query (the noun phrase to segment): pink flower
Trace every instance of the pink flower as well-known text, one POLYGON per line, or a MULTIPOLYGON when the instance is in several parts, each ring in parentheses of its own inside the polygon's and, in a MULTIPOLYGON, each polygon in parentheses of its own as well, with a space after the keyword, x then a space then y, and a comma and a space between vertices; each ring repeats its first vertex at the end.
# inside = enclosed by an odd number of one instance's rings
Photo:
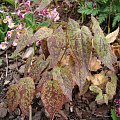
POLYGON ((30 5, 30 1, 26 1, 25 3, 24 1, 24 5, 29 7, 30 5))
POLYGON ((9 23, 8 26, 10 29, 14 27, 14 23, 11 21, 7 22, 9 23))
POLYGON ((47 18, 54 20, 55 22, 60 19, 59 14, 56 10, 56 8, 53 9, 53 10, 48 13, 47 18))
POLYGON ((24 14, 20 12, 22 11, 18 10, 17 13, 17 14, 20 18, 24 18, 24 14))
POLYGON ((17 46, 18 44, 18 39, 15 39, 12 44, 13 46, 17 46))
POLYGON ((116 107, 115 110, 117 118, 118 117, 120 117, 120 107, 116 107))
POLYGON ((3 23, 6 23, 11 21, 12 20, 10 16, 6 16, 6 17, 3 21, 3 23))
POLYGON ((17 26, 16 30, 22 30, 22 23, 21 23, 17 26))
POLYGON ((11 38, 12 34, 14 30, 10 30, 12 31, 7 31, 7 37, 10 38, 11 38))
POLYGON ((16 36, 18 38, 19 38, 21 34, 18 30, 16 36))
POLYGON ((9 43, 5 42, 1 42, 0 47, 0 49, 5 50, 7 48, 7 44, 9 43))
POLYGON ((48 9, 44 8, 46 9, 44 9, 38 13, 40 14, 38 15, 45 16, 48 14, 48 9))

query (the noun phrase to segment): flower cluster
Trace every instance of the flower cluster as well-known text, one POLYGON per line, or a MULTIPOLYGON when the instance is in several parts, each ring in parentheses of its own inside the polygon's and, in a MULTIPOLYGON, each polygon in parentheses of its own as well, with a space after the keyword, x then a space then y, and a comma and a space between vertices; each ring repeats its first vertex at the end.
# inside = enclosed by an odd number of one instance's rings
MULTIPOLYGON (((14 31, 16 31, 16 37, 12 44, 13 46, 17 46, 18 42, 18 38, 20 37, 22 29, 22 24, 21 23, 15 28, 17 29, 7 31, 6 36, 9 40, 11 38, 14 31)), ((5 42, 1 42, 0 47, 0 49, 5 50, 7 48, 7 44, 9 43, 5 42)))
POLYGON ((10 16, 6 16, 6 17, 3 21, 3 23, 8 23, 8 26, 10 29, 14 27, 14 24, 11 17, 10 16))
POLYGON ((56 9, 55 7, 53 10, 45 9, 39 12, 39 15, 46 17, 56 22, 57 21, 60 19, 59 14, 56 9))
POLYGON ((120 117, 120 99, 115 99, 114 101, 116 105, 115 110, 117 117, 120 117))
POLYGON ((21 18, 23 19, 26 13, 27 14, 29 11, 30 5, 30 1, 25 1, 27 2, 23 2, 23 6, 21 7, 25 7, 21 9, 23 10, 19 9, 17 11, 17 15, 21 18))

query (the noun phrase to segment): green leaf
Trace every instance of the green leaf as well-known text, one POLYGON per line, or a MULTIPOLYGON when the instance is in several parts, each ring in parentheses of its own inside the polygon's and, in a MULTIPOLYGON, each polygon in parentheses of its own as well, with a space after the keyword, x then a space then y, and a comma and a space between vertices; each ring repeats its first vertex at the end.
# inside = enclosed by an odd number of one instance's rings
POLYGON ((94 38, 93 43, 96 51, 98 55, 98 56, 103 63, 105 65, 110 69, 113 71, 114 71, 113 65, 112 64, 117 62, 117 57, 116 59, 115 53, 114 55, 108 43, 107 42, 107 41, 102 30, 99 25, 98 21, 92 16, 91 15, 92 24, 93 22, 92 30, 94 34, 94 38))
POLYGON ((120 13, 118 13, 114 18, 113 20, 112 27, 115 27, 118 22, 120 22, 120 13))
POLYGON ((26 24, 26 27, 30 27, 33 28, 34 31, 36 29, 35 22, 34 17, 33 19, 33 14, 32 13, 28 13, 26 14, 25 15, 24 20, 26 24))
POLYGON ((43 27, 44 26, 48 27, 51 23, 50 24, 50 20, 45 20, 47 21, 43 21, 43 22, 38 24, 38 27, 43 27))
POLYGON ((3 0, 6 2, 14 6, 15 4, 14 0, 3 0))
POLYGON ((112 120, 119 120, 120 118, 120 117, 117 117, 115 111, 115 109, 111 109, 111 114, 112 120))

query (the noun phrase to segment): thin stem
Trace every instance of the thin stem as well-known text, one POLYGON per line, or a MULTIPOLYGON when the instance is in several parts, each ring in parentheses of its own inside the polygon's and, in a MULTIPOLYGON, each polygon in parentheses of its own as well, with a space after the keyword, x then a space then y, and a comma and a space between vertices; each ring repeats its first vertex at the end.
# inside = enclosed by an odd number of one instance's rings
POLYGON ((6 72, 6 78, 8 75, 8 59, 7 50, 6 52, 6 65, 7 63, 6 72))
POLYGON ((29 120, 32 120, 32 106, 30 104, 29 109, 29 120))

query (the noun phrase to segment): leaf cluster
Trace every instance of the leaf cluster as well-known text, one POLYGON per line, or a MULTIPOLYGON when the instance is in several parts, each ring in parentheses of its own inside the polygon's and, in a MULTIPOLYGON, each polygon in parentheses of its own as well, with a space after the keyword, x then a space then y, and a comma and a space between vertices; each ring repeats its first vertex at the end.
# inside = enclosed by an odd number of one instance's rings
MULTIPOLYGON (((25 74, 24 78, 29 77, 35 81, 33 82, 28 82, 24 84, 23 82, 18 83, 18 86, 11 86, 7 94, 8 103, 10 107, 14 106, 16 107, 19 103, 24 115, 24 109, 26 110, 33 97, 29 98, 30 94, 27 93, 31 87, 31 85, 33 89, 37 83, 39 83, 36 87, 36 93, 40 93, 46 111, 50 114, 50 118, 53 119, 54 114, 60 110, 63 104, 67 100, 72 100, 72 90, 75 85, 79 85, 80 95, 82 95, 90 88, 90 90, 98 94, 96 101, 103 101, 100 103, 108 103, 108 100, 112 99, 116 92, 117 79, 114 73, 114 69, 113 64, 117 62, 116 56, 112 51, 110 45, 116 38, 119 29, 105 37, 103 32, 99 25, 98 21, 91 15, 92 25, 92 31, 86 26, 82 26, 80 29, 79 23, 72 19, 69 19, 68 24, 66 24, 66 29, 63 29, 62 25, 61 25, 55 29, 48 27, 42 27, 37 30, 34 34, 30 29, 25 29, 19 40, 18 47, 17 45, 16 49, 13 54, 16 56, 26 47, 28 43, 31 44, 39 40, 42 50, 43 54, 36 58, 36 60, 31 64, 32 60, 32 56, 26 61, 25 74), (97 55, 95 60, 97 65, 97 68, 94 67, 93 71, 97 71, 97 70, 102 67, 98 64, 104 64, 107 68, 108 71, 113 71, 106 75, 102 74, 93 76, 99 81, 95 85, 93 80, 90 76, 92 69, 90 66, 90 63, 92 58, 93 48, 94 48, 97 55), (21 98, 22 104, 18 102, 16 106, 15 100, 16 102, 20 95, 24 96, 21 98), (102 84, 107 87, 105 90, 100 86, 102 84), (104 96, 102 92, 106 90, 106 94, 104 96), (111 77, 110 81, 108 81, 107 77, 111 77), (19 83, 21 87, 21 92, 19 89, 19 83), (14 88, 18 90, 17 94, 14 89, 14 88), (17 99, 13 99, 15 95, 17 99), (22 107, 27 104, 27 107, 22 107), (96 60, 99 59, 100 63, 96 60), (24 101, 25 98, 28 101, 24 101), (12 93, 15 92, 15 94, 12 93), (111 91, 112 88, 112 93, 111 91)), ((32 89, 32 94, 34 90, 32 89)))
POLYGON ((120 7, 120 1, 118 0, 100 0, 102 1, 96 0, 89 1, 83 0, 85 1, 81 2, 79 7, 78 12, 79 13, 87 15, 91 15, 91 14, 97 17, 100 24, 104 22, 108 19, 110 18, 108 17, 113 18, 111 24, 112 22, 112 27, 115 27, 120 20, 120 10, 119 5, 120 7))

